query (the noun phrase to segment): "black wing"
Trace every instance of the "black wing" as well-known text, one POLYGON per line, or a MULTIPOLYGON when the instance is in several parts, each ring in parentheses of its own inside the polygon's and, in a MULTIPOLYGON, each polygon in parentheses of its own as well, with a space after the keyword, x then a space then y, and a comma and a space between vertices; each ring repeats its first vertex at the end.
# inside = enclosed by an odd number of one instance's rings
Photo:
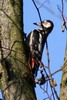
POLYGON ((32 31, 28 36, 27 39, 27 43, 29 46, 30 51, 32 56, 37 57, 40 61, 41 59, 42 54, 43 50, 43 46, 44 48, 43 44, 44 46, 43 41, 43 37, 41 33, 37 30, 32 31))

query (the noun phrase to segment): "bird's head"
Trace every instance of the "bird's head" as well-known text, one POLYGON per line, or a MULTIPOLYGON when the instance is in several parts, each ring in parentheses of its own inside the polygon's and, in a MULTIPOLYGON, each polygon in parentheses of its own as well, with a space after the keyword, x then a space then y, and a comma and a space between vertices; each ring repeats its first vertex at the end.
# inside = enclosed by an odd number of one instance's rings
POLYGON ((48 35, 52 30, 54 26, 53 22, 50 20, 45 20, 40 23, 32 23, 40 27, 40 29, 39 30, 44 32, 46 32, 44 33, 48 35))

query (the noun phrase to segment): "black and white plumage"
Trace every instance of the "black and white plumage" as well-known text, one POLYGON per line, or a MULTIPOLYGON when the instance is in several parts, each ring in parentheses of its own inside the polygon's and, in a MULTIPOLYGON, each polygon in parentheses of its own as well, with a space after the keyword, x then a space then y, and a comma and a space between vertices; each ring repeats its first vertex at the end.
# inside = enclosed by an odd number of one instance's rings
POLYGON ((42 23, 34 23, 34 24, 39 26, 41 28, 37 30, 36 29, 31 32, 30 33, 27 38, 27 43, 29 47, 30 53, 29 52, 30 56, 30 66, 32 69, 34 75, 35 73, 35 77, 37 75, 38 67, 39 67, 39 63, 37 62, 41 61, 43 51, 44 47, 47 37, 52 30, 54 25, 53 26, 53 22, 49 20, 45 20, 45 21, 40 22, 42 23))

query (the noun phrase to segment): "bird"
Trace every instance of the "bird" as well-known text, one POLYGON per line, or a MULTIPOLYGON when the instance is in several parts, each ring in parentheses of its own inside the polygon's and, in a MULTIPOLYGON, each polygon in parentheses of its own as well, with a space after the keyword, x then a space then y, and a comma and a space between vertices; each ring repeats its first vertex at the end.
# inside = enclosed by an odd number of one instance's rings
POLYGON ((37 75, 38 70, 40 63, 38 62, 41 62, 43 52, 44 46, 46 42, 48 36, 51 32, 54 26, 53 22, 50 20, 45 20, 39 23, 32 23, 40 27, 39 29, 35 29, 29 33, 29 35, 27 37, 27 44, 29 48, 29 63, 30 69, 31 69, 34 76, 36 77, 37 75))

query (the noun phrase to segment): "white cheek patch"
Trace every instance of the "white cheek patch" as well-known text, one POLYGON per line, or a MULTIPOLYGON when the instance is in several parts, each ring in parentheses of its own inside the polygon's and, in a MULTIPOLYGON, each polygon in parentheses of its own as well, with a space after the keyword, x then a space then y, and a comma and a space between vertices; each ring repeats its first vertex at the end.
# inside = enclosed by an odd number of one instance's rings
POLYGON ((44 23, 43 22, 43 26, 46 28, 52 27, 50 26, 52 25, 48 22, 44 23))

